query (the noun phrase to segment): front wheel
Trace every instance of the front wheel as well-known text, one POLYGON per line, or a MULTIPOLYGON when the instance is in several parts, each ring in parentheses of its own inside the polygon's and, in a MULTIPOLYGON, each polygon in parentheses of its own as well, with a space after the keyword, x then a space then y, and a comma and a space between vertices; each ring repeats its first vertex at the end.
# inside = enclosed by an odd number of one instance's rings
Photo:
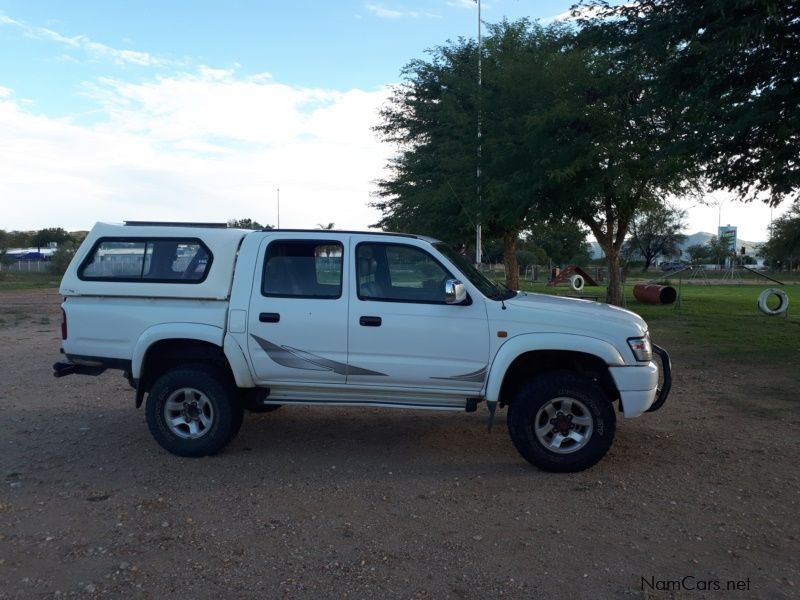
POLYGON ((593 380, 570 371, 560 371, 539 375, 522 387, 513 399, 508 409, 507 422, 510 436, 515 447, 523 458, 541 470, 556 472, 575 472, 589 468, 601 460, 611 446, 614 437, 616 418, 614 408, 603 389, 593 380))
POLYGON ((179 456, 194 457, 213 455, 220 451, 237 433, 242 421, 242 408, 222 374, 212 368, 198 367, 182 367, 167 372, 156 380, 149 393, 146 405, 146 417, 149 428, 156 441, 168 451, 179 456))

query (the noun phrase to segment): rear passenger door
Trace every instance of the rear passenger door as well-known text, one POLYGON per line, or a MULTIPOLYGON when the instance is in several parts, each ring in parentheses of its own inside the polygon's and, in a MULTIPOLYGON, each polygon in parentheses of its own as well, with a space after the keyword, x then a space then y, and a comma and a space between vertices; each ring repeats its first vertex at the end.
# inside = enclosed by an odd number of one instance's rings
POLYGON ((343 265, 346 241, 340 238, 328 238, 311 233, 273 234, 264 240, 259 251, 260 276, 255 277, 248 314, 248 347, 258 383, 345 383, 347 369, 347 323, 348 301, 343 265))

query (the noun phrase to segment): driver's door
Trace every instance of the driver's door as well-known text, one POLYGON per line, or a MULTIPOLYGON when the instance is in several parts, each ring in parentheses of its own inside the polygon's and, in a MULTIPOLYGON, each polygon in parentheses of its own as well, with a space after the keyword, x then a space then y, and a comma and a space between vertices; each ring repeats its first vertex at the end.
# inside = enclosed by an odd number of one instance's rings
POLYGON ((446 392, 462 392, 467 395, 479 392, 485 380, 489 356, 488 322, 484 303, 470 301, 460 305, 446 305, 444 298, 445 281, 455 277, 426 248, 409 243, 368 241, 351 240, 351 269, 355 274, 350 289, 348 362, 350 367, 346 383, 353 385, 381 385, 426 388, 446 392))

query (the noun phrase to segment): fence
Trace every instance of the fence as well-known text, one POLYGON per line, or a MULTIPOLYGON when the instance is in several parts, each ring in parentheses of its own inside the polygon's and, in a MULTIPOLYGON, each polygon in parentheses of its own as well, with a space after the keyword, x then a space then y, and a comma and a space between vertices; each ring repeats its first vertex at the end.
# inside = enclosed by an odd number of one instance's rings
POLYGON ((4 263, 0 262, 0 271, 5 272, 28 272, 43 273, 50 272, 52 265, 50 261, 32 260, 23 260, 4 263))
MULTIPOLYGON (((524 266, 520 265, 519 275, 522 279, 533 282, 547 282, 552 278, 553 272, 552 267, 544 265, 532 265, 524 266)), ((606 281, 607 268, 603 267, 591 266, 582 267, 585 272, 598 282, 602 282, 606 281)), ((480 270, 486 273, 497 273, 501 274, 505 272, 503 263, 485 263, 480 266, 480 270)))

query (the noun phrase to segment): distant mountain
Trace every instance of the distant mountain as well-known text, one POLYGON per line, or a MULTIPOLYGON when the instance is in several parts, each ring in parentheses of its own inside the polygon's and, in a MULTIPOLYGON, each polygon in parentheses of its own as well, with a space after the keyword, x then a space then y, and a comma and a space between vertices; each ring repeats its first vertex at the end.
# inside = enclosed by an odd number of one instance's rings
MULTIPOLYGON (((681 244, 681 250, 683 251, 690 246, 699 244, 702 245, 707 243, 710 238, 715 236, 715 234, 704 232, 697 232, 687 236, 684 244, 681 244)), ((737 252, 744 246, 746 255, 755 257, 758 247, 765 242, 751 242, 739 239, 737 242, 737 252)), ((598 243, 593 240, 590 241, 592 258, 597 259, 602 258, 603 254, 598 243)))

